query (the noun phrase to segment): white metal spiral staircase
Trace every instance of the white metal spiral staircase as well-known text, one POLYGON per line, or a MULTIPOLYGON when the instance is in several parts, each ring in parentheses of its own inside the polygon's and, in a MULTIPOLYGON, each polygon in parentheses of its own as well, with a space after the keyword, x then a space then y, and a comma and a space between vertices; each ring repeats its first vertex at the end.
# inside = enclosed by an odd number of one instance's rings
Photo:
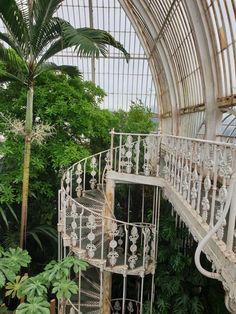
POLYGON ((79 294, 74 299, 68 300, 67 313, 124 313, 142 313, 143 307, 144 279, 150 273, 152 277, 150 289, 151 312, 154 293, 154 279, 157 250, 156 244, 158 227, 159 211, 159 195, 161 190, 199 244, 195 257, 196 265, 203 274, 209 277, 221 280, 226 291, 226 304, 230 312, 236 313, 235 305, 236 295, 236 234, 235 230, 236 206, 236 186, 235 181, 236 145, 157 134, 128 134, 111 132, 111 149, 89 157, 82 160, 70 167, 64 174, 59 195, 59 219, 58 228, 60 240, 59 256, 60 258, 72 252, 90 265, 85 273, 78 274, 79 294), (150 224, 142 218, 137 223, 115 219, 114 210, 114 203, 115 183, 125 183, 150 185, 156 187, 156 195, 150 224), (122 298, 111 299, 112 276, 115 272, 123 277, 122 298), (129 299, 127 291, 127 283, 134 275, 139 281, 137 300, 129 299), (212 272, 204 270, 200 263, 200 254, 203 250, 212 264, 212 272), (119 146, 114 148, 114 142, 119 146))

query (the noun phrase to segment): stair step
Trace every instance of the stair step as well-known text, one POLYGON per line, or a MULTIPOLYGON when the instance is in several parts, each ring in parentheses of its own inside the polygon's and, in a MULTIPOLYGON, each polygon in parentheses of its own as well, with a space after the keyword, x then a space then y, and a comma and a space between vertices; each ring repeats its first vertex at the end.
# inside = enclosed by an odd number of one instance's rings
MULTIPOLYGON (((81 274, 82 278, 98 292, 100 292, 100 285, 99 285, 96 283, 90 280, 87 275, 86 275, 82 272, 81 274)), ((87 270, 86 272, 88 272, 87 270)))
POLYGON ((103 205, 101 204, 94 204, 94 200, 90 200, 87 198, 83 197, 79 199, 78 202, 80 204, 83 206, 88 208, 99 213, 101 213, 103 208, 103 205))
POLYGON ((104 196, 103 192, 99 187, 98 189, 92 190, 88 190, 84 192, 85 194, 85 196, 87 196, 97 200, 101 202, 104 202, 104 196))
POLYGON ((83 307, 95 308, 99 308, 100 305, 99 302, 91 301, 89 301, 85 303, 81 303, 80 306, 83 307))
POLYGON ((100 314, 101 313, 100 310, 95 310, 87 312, 87 314, 100 314))
POLYGON ((87 291, 83 289, 80 289, 80 292, 85 295, 90 297, 91 298, 98 300, 100 300, 100 294, 97 293, 97 294, 91 291, 87 291))

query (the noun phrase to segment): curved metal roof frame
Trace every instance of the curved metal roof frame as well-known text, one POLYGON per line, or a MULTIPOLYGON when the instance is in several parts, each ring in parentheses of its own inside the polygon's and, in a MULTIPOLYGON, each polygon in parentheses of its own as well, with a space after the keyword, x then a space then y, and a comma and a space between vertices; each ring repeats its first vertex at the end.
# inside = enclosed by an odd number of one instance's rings
POLYGON ((204 121, 205 126, 204 137, 208 139, 215 139, 217 134, 221 134, 222 113, 229 107, 236 106, 236 0, 78 0, 64 0, 58 14, 78 27, 88 26, 105 29, 122 42, 127 50, 131 52, 131 60, 127 65, 122 55, 114 49, 110 49, 109 58, 103 59, 78 58, 72 50, 66 50, 54 58, 55 63, 65 63, 77 65, 83 71, 85 79, 92 80, 105 89, 108 95, 102 107, 112 110, 124 109, 128 111, 130 103, 140 100, 154 112, 158 112, 160 120, 160 125, 163 132, 194 137, 198 134, 199 129, 204 121))
POLYGON ((206 124, 205 138, 214 139, 219 129, 222 115, 221 108, 227 106, 232 106, 236 101, 236 77, 235 73, 236 45, 236 25, 235 21, 236 1, 232 0, 223 1, 219 0, 168 0, 164 1, 144 0, 120 0, 121 5, 129 16, 144 46, 155 82, 159 103, 162 128, 165 132, 195 136, 199 126, 205 118, 206 124))

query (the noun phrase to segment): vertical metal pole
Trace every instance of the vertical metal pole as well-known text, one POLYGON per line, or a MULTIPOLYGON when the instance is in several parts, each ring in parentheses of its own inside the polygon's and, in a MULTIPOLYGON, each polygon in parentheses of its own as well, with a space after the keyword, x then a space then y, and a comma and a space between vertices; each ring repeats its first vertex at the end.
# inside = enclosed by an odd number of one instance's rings
POLYGON ((103 275, 104 269, 102 268, 104 267, 100 268, 100 299, 99 303, 100 311, 102 311, 103 299, 103 275))
POLYGON ((191 184, 192 166, 193 153, 193 149, 192 145, 193 145, 189 140, 190 150, 190 155, 189 168, 189 172, 188 177, 189 175, 188 187, 187 200, 190 205, 191 189, 191 184))
POLYGON ((73 194, 72 196, 73 192, 73 169, 74 171, 73 166, 70 172, 70 196, 73 197, 73 194))
POLYGON ((143 297, 144 283, 144 274, 142 274, 141 281, 141 289, 140 304, 140 314, 144 313, 143 312, 143 297))
POLYGON ((121 156, 122 142, 122 136, 120 133, 119 147, 119 157, 118 168, 118 172, 121 172, 121 156))
POLYGON ((127 221, 129 224, 130 220, 130 205, 131 195, 130 184, 128 187, 128 207, 127 205, 128 209, 127 207, 128 212, 128 216, 127 221))
POLYGON ((122 308, 122 314, 126 314, 125 311, 126 296, 127 284, 127 276, 125 272, 123 275, 123 293, 122 308))
POLYGON ((110 154, 110 165, 111 169, 109 170, 113 170, 113 157, 114 141, 114 129, 112 129, 110 133, 111 135, 111 139, 110 154))
POLYGON ((140 173, 139 172, 139 162, 140 148, 140 136, 138 136, 137 148, 136 155, 136 174, 140 173))
POLYGON ((142 220, 142 224, 144 221, 144 214, 145 200, 145 192, 144 185, 142 185, 142 209, 141 207, 142 215, 142 219, 141 217, 142 220))
POLYGON ((217 162, 217 145, 214 145, 214 151, 213 170, 212 168, 213 176, 213 180, 212 195, 211 210, 210 223, 210 227, 213 227, 214 225, 215 207, 216 194, 217 188, 217 176, 218 178, 217 172, 218 174, 216 162, 217 162))
POLYGON ((113 170, 116 171, 117 169, 117 148, 115 148, 114 151, 115 156, 114 159, 114 163, 113 170))
POLYGON ((153 201, 152 216, 152 224, 154 224, 155 218, 155 211, 156 197, 156 190, 154 186, 153 195, 153 201))
POLYGON ((101 152, 99 155, 99 168, 98 173, 99 171, 98 178, 98 184, 101 184, 101 175, 102 177, 101 168, 101 152))
MULTIPOLYGON (((144 215, 145 201, 145 194, 144 185, 142 185, 142 204, 141 211, 142 215, 141 220, 142 224, 144 221, 144 215)), ((141 235, 141 248, 143 243, 143 238, 141 235)))
POLYGON ((84 193, 86 186, 86 170, 87 158, 84 162, 84 166, 83 181, 83 193, 84 193))
POLYGON ((78 291, 78 313, 80 313, 80 309, 81 299, 81 291, 80 293, 81 289, 81 270, 79 273, 78 288, 79 288, 78 291))
MULTIPOLYGON (((104 236, 105 234, 108 239, 110 234, 112 218, 114 210, 114 198, 115 188, 114 181, 108 179, 106 183, 106 197, 107 201, 104 206, 103 211, 103 216, 106 217, 104 229, 104 236)), ((110 314, 111 309, 110 306, 111 297, 112 285, 112 275, 110 272, 104 271, 103 274, 103 304, 102 313, 105 314, 110 314)))
POLYGON ((152 314, 153 310, 154 297, 155 291, 155 284, 154 280, 155 276, 155 273, 153 273, 152 276, 151 292, 151 296, 150 307, 150 314, 152 314))
POLYGON ((234 160, 232 170, 233 168, 233 174, 231 178, 234 182, 232 197, 230 211, 229 213, 228 228, 226 245, 227 251, 232 251, 233 249, 234 236, 235 232, 236 214, 236 157, 236 153, 234 152, 232 157, 234 158, 231 160, 234 160))

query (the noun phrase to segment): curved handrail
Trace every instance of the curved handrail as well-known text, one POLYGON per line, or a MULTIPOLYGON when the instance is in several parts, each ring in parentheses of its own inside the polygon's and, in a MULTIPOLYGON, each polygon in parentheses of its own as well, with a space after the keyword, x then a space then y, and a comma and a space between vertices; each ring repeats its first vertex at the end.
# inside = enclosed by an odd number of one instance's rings
POLYGON ((177 136, 169 134, 163 133, 142 133, 136 133, 110 132, 110 134, 117 135, 124 135, 129 136, 127 135, 134 136, 142 136, 161 137, 167 137, 171 138, 182 139, 191 141, 196 142, 202 142, 210 144, 222 145, 228 147, 234 147, 235 149, 235 144, 231 143, 227 143, 219 141, 208 140, 195 138, 185 137, 181 136, 177 136))
MULTIPOLYGON (((126 297, 125 301, 130 302, 137 303, 135 304, 140 304, 140 301, 135 300, 131 299, 127 299, 126 297)), ((120 301, 124 299, 121 298, 114 298, 116 299, 112 299, 111 302, 120 301)))
POLYGON ((227 199, 224 208, 224 210, 218 221, 215 225, 199 243, 195 252, 194 261, 195 259, 195 264, 200 273, 209 278, 216 279, 221 281, 222 276, 218 273, 216 273, 208 271, 202 267, 200 260, 200 256, 203 249, 207 243, 212 237, 221 227, 228 213, 230 206, 232 198, 234 187, 236 183, 236 178, 235 174, 234 174, 231 179, 230 185, 229 186, 227 199))
POLYGON ((101 155, 110 151, 110 148, 108 149, 95 154, 90 155, 78 161, 72 165, 64 171, 64 174, 68 171, 72 170, 74 168, 80 163, 88 159, 90 159, 97 156, 101 155))
MULTIPOLYGON (((141 306, 141 302, 140 301, 131 299, 125 298, 124 302, 127 306, 127 302, 128 304, 131 303, 133 304, 131 305, 135 304, 136 307, 141 306)), ((116 299, 112 299, 110 302, 111 306, 111 310, 117 310, 113 307, 116 305, 111 303, 119 302, 122 303, 118 305, 121 306, 123 302, 123 299, 121 298, 114 298, 116 299)))
POLYGON ((94 215, 94 216, 110 220, 117 223, 118 224, 124 224, 128 226, 140 228, 142 227, 155 228, 155 225, 150 223, 141 223, 138 224, 134 223, 130 223, 119 220, 115 218, 110 217, 102 215, 103 214, 98 213, 87 207, 81 204, 74 199, 69 195, 66 196, 72 201, 70 202, 72 202, 79 207, 84 209, 94 215), (144 225, 142 226, 140 226, 140 224, 144 225))

